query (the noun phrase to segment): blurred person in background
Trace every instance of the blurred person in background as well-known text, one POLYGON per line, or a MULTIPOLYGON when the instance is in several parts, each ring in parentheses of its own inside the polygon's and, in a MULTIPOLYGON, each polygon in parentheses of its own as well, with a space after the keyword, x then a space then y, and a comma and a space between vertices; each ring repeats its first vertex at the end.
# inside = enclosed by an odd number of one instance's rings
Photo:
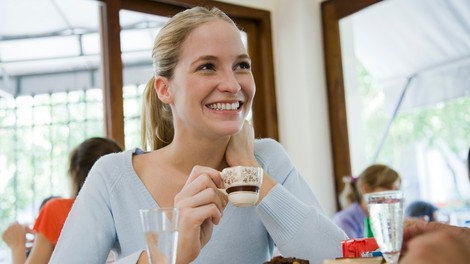
POLYGON ((430 222, 432 221, 436 221, 437 217, 436 212, 437 214, 438 208, 431 204, 431 203, 424 201, 415 201, 411 203, 410 203, 405 210, 405 215, 408 219, 410 217, 421 218, 426 221, 430 222))
POLYGON ((89 171, 97 160, 104 155, 111 153, 121 152, 122 148, 115 141, 105 138, 95 137, 86 140, 71 151, 69 158, 68 176, 70 177, 72 185, 72 194, 71 198, 52 198, 44 203, 35 222, 33 230, 28 225, 23 225, 16 222, 12 223, 3 233, 2 238, 11 250, 13 264, 36 263, 47 263, 51 256, 60 234, 62 228, 75 200, 75 199, 84 183, 89 171), (34 240, 31 241, 27 239, 27 234, 34 234, 34 240), (28 255, 27 243, 33 243, 32 247, 28 255))
POLYGON ((334 215, 333 220, 337 225, 345 231, 349 238, 359 238, 370 237, 370 228, 368 222, 368 210, 366 201, 363 198, 364 195, 370 193, 383 191, 398 190, 401 183, 401 178, 398 172, 387 166, 382 164, 375 164, 368 167, 356 178, 349 176, 343 178, 345 185, 340 195, 340 202, 343 210, 339 211, 334 215))

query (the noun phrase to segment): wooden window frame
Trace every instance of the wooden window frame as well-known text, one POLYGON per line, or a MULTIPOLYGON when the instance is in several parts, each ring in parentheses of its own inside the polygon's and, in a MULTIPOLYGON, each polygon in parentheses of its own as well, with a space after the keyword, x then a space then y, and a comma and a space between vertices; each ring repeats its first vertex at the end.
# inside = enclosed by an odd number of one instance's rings
MULTIPOLYGON (((324 57, 326 75, 329 119, 331 138, 334 172, 334 176, 336 193, 340 192, 344 185, 342 178, 346 175, 351 175, 351 165, 349 144, 345 95, 341 50, 339 20, 355 13, 374 4, 381 2, 383 0, 329 0, 321 3, 322 22, 324 57)), ((339 209, 339 201, 337 198, 337 205, 339 209)))
POLYGON ((101 24, 100 29, 102 52, 102 71, 103 81, 105 126, 106 136, 114 139, 124 146, 124 120, 122 92, 123 84, 123 65, 121 60, 119 11, 123 9, 165 16, 171 16, 182 10, 196 6, 218 7, 234 20, 247 33, 248 41, 248 51, 251 57, 253 66, 252 70, 256 83, 257 91, 253 105, 253 121, 256 137, 267 137, 279 140, 273 61, 270 12, 221 2, 205 0, 199 1, 187 0, 101 0, 100 13, 101 24))

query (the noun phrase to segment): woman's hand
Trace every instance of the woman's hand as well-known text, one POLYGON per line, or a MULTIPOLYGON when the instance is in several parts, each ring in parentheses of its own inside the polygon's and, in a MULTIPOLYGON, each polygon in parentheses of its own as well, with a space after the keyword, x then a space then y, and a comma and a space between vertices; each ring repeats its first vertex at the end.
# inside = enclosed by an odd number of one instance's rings
POLYGON ((177 263, 189 263, 195 259, 199 254, 200 250, 206 245, 212 234, 214 224, 219 224, 228 199, 226 195, 218 189, 223 188, 223 183, 219 171, 208 167, 199 166, 195 166, 188 178, 183 188, 175 197, 175 207, 180 209, 180 214, 179 237, 177 255, 177 263))
POLYGON ((252 126, 245 120, 244 124, 240 132, 232 136, 231 137, 226 150, 225 155, 226 160, 229 167, 240 166, 247 166, 260 167, 254 155, 254 130, 252 126))
MULTIPOLYGON (((230 167, 239 166, 244 166, 261 167, 257 161, 254 154, 254 130, 252 126, 246 121, 245 121, 241 131, 235 135, 231 137, 226 150, 225 156, 227 163, 230 167)), ((257 204, 259 204, 269 192, 277 183, 264 171, 263 180, 259 195, 259 198, 257 204)))

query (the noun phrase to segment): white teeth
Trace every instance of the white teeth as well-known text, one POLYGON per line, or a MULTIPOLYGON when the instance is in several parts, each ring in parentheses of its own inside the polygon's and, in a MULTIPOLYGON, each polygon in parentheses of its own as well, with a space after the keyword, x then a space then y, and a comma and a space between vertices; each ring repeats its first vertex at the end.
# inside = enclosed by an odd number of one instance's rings
POLYGON ((237 110, 239 107, 239 102, 235 102, 237 103, 216 103, 207 105, 208 107, 209 108, 215 110, 221 110, 219 111, 226 110, 237 110))

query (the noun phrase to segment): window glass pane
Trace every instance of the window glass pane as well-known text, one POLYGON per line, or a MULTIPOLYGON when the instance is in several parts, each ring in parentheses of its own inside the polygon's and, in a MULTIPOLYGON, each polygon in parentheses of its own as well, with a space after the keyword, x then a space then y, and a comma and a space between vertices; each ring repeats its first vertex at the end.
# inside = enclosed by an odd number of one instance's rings
MULTIPOLYGON (((0 120, 0 230, 4 230, 12 221, 33 224, 42 200, 51 195, 70 197, 70 181, 67 174, 69 152, 85 139, 94 136, 104 136, 103 103, 99 66, 99 48, 98 27, 99 1, 75 0, 61 1, 32 1, 24 8, 22 1, 3 5, 0 11, 0 120), (80 56, 81 52, 94 56, 80 56)), ((0 239, 0 264, 11 263, 10 251, 4 242, 0 239)))
POLYGON ((123 54, 122 58, 123 64, 123 76, 124 80, 123 97, 125 136, 125 144, 127 148, 141 147, 140 132, 141 99, 145 86, 152 75, 152 65, 151 52, 155 38, 160 29, 169 18, 126 10, 120 10, 121 29, 121 49, 128 52, 123 54))
MULTIPOLYGON (((349 140, 353 175, 358 175, 368 166, 373 163, 382 163, 391 166, 401 174, 403 180, 402 187, 406 194, 408 203, 417 200, 427 201, 452 214, 451 224, 465 225, 465 221, 470 219, 470 209, 468 205, 470 198, 470 186, 467 168, 467 157, 470 146, 470 102, 468 81, 462 82, 462 72, 470 73, 470 61, 464 59, 443 61, 438 67, 430 66, 424 70, 418 69, 406 75, 392 74, 390 78, 379 78, 378 75, 393 72, 393 64, 388 56, 395 53, 394 58, 398 60, 401 51, 405 54, 416 51, 413 41, 420 38, 399 38, 404 50, 389 49, 386 54, 365 55, 364 42, 375 43, 391 34, 399 37, 400 32, 393 32, 394 26, 383 35, 370 33, 365 29, 372 30, 378 27, 368 28, 361 15, 370 14, 361 12, 340 21, 341 38, 349 140), (377 65, 371 62, 370 58, 383 58, 377 65)), ((400 70, 413 66, 402 60, 400 70)), ((394 1, 387 1, 371 7, 382 7, 394 1)), ((372 45, 370 53, 383 46, 372 45)), ((423 62, 424 58, 413 57, 414 62, 423 62)), ((439 59, 432 55, 425 59, 439 59)), ((408 30, 415 25, 407 24, 408 30)), ((373 12, 369 8, 363 11, 373 12)))

